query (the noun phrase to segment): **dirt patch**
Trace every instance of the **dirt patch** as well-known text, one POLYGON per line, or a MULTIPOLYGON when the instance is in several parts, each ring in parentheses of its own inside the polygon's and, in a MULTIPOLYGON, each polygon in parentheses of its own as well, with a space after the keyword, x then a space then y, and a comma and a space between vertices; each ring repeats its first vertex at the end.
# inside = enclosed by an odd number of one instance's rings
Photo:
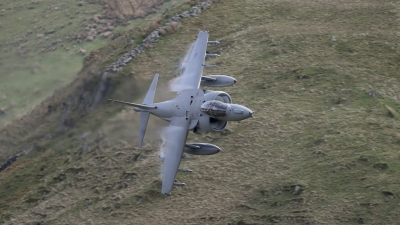
POLYGON ((104 16, 110 19, 117 19, 123 21, 134 18, 143 17, 151 13, 155 13, 155 7, 167 1, 165 0, 108 0, 91 0, 88 2, 95 3, 99 3, 103 5, 104 11, 104 16))

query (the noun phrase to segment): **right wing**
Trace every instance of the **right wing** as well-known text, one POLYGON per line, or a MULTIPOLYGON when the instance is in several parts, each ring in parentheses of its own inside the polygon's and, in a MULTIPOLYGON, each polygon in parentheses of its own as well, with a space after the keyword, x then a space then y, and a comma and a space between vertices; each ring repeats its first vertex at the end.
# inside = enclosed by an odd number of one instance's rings
POLYGON ((197 89, 199 88, 206 56, 206 52, 208 40, 208 31, 200 31, 196 40, 194 44, 191 48, 189 52, 188 58, 185 58, 182 64, 183 74, 179 78, 177 85, 181 87, 180 89, 197 89))
POLYGON ((162 148, 161 148, 164 159, 163 171, 162 182, 162 194, 170 194, 172 189, 179 166, 181 161, 186 140, 188 133, 189 124, 190 120, 186 119, 186 117, 176 117, 172 119, 171 123, 164 132, 166 132, 164 142, 162 148))

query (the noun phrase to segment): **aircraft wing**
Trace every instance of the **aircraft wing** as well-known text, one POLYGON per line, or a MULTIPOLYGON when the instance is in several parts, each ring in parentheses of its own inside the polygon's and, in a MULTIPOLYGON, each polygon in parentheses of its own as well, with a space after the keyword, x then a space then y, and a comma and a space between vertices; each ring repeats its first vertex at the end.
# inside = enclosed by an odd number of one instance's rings
POLYGON ((191 48, 189 52, 189 56, 186 60, 186 57, 183 63, 184 63, 183 73, 179 80, 179 84, 186 89, 198 89, 200 85, 203 70, 203 66, 205 62, 206 51, 207 47, 208 39, 208 31, 200 31, 196 40, 194 44, 191 48))
POLYGON ((166 128, 163 146, 161 148, 164 159, 163 171, 162 182, 162 194, 170 194, 172 189, 179 166, 181 161, 186 140, 188 134, 188 130, 190 122, 187 118, 183 116, 181 117, 174 117, 171 122, 169 126, 166 128))

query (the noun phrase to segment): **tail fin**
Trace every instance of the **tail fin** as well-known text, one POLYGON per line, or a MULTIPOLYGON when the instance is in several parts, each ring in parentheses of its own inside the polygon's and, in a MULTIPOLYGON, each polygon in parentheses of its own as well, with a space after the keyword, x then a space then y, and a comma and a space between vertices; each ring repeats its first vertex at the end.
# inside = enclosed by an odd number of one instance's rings
MULTIPOLYGON (((140 114, 139 134, 139 142, 138 147, 141 148, 147 126, 148 121, 149 119, 150 113, 145 111, 141 111, 140 114)), ((160 75, 156 74, 145 97, 143 101, 142 105, 148 105, 153 104, 153 102, 155 94, 158 78, 158 76, 160 75)))

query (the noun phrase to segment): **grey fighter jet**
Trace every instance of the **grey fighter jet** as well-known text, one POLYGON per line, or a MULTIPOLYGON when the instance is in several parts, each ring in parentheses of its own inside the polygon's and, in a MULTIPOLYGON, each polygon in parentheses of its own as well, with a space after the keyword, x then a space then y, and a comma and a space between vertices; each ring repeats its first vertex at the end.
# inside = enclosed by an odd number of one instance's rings
POLYGON ((232 98, 226 93, 221 91, 203 90, 199 86, 221 87, 230 86, 236 83, 235 79, 229 76, 223 75, 212 75, 202 76, 204 67, 214 67, 205 64, 205 57, 218 57, 218 54, 206 54, 207 44, 218 44, 218 41, 208 41, 208 31, 200 31, 196 41, 190 50, 182 66, 182 74, 178 82, 180 88, 177 92, 176 98, 166 101, 157 103, 153 103, 158 78, 158 74, 156 74, 147 93, 142 104, 133 103, 108 99, 112 101, 133 106, 134 110, 140 112, 139 139, 139 146, 141 148, 150 113, 151 114, 170 122, 166 136, 166 140, 163 146, 164 153, 160 156, 164 162, 162 176, 162 188, 161 193, 170 195, 173 185, 184 185, 183 183, 175 182, 175 178, 178 171, 191 172, 191 170, 185 169, 179 169, 180 162, 183 156, 183 152, 198 155, 211 155, 219 152, 220 148, 214 145, 206 143, 190 143, 186 144, 187 135, 190 130, 197 134, 208 132, 219 132, 225 129, 228 121, 239 121, 252 117, 253 112, 244 106, 236 104, 232 104, 232 98))

